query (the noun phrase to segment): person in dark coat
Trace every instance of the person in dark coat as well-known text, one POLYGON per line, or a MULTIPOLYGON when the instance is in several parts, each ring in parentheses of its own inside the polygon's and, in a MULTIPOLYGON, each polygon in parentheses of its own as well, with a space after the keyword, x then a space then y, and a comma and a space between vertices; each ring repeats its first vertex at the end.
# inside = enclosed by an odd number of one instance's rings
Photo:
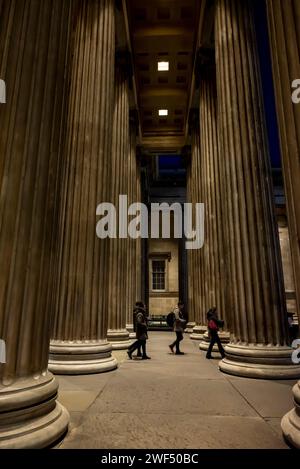
MULTIPOLYGON (((139 310, 139 308, 144 304, 140 302, 136 302, 133 312, 133 325, 134 331, 136 334, 137 330, 137 314, 139 310)), ((140 343, 137 349, 137 357, 140 358, 142 357, 141 345, 140 343)))
POLYGON ((214 307, 208 311, 207 316, 208 325, 208 329, 210 340, 209 348, 208 348, 206 356, 207 360, 212 358, 211 354, 214 346, 216 342, 217 343, 219 351, 223 359, 225 356, 225 352, 218 334, 219 328, 224 326, 224 321, 218 319, 216 308, 214 307))
POLYGON ((147 317, 146 310, 142 302, 137 302, 135 310, 136 316, 136 341, 129 347, 127 352, 129 359, 132 359, 132 353, 141 346, 142 352, 142 359, 150 359, 146 352, 146 341, 148 338, 147 329, 147 317))
POLYGON ((169 345, 169 347, 172 353, 174 353, 174 346, 176 349, 175 355, 184 355, 184 352, 180 351, 180 343, 183 339, 183 333, 186 322, 183 316, 183 312, 184 304, 180 301, 177 306, 177 308, 175 308, 173 312, 174 316, 174 320, 173 329, 176 335, 176 339, 173 343, 169 345))

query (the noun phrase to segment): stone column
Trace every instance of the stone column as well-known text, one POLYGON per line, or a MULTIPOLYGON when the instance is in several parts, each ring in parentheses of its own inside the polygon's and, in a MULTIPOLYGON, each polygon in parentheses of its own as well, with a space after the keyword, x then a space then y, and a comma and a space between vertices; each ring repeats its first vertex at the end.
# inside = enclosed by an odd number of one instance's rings
POLYGON ((63 183, 64 194, 61 200, 59 251, 59 283, 50 353, 49 368, 56 373, 65 374, 96 373, 116 369, 117 363, 111 355, 112 348, 106 338, 108 319, 108 248, 107 240, 96 238, 96 209, 98 204, 109 201, 111 148, 112 138, 114 79, 115 33, 114 0, 80 0, 76 14, 72 55, 71 75, 66 133, 65 161, 63 183))
POLYGON ((277 212, 277 220, 278 224, 281 254, 282 260, 285 289, 287 309, 288 312, 293 314, 293 318, 294 324, 298 323, 298 315, 295 285, 293 264, 291 254, 291 248, 290 243, 288 223, 286 213, 278 213, 280 209, 277 212))
MULTIPOLYGON (((194 340, 201 340, 204 334, 207 329, 206 324, 204 306, 204 287, 203 278, 204 266, 203 249, 199 249, 197 250, 188 250, 189 289, 189 297, 190 301, 189 308, 189 313, 196 324, 193 328, 190 338, 194 340)), ((191 123, 192 133, 192 142, 191 163, 188 175, 188 201, 194 204, 202 202, 202 195, 201 174, 202 168, 201 164, 200 143, 200 139, 199 116, 195 114, 191 123)))
POLYGON ((261 83, 253 11, 253 3, 249 0, 218 0, 216 7, 216 57, 217 79, 221 134, 220 160, 224 166, 224 171, 226 188, 222 195, 225 204, 229 237, 226 244, 225 261, 229 269, 229 287, 232 291, 230 313, 231 342, 226 348, 226 357, 220 364, 220 370, 235 375, 273 379, 299 377, 300 367, 293 364, 291 360, 291 349, 288 345, 288 332, 278 234, 274 211, 270 164, 267 145, 261 83))
MULTIPOLYGON (((133 309, 136 301, 141 301, 141 238, 133 239, 129 238, 128 242, 127 259, 127 278, 127 287, 126 291, 128 300, 126 306, 126 328, 133 339, 135 336, 133 324, 133 309)), ((141 197, 140 180, 140 170, 138 165, 136 149, 137 120, 134 111, 130 117, 130 142, 128 166, 129 170, 128 199, 128 204, 139 202, 141 197)))
POLYGON ((300 64, 299 60, 300 40, 299 26, 300 6, 298 0, 289 0, 285 2, 281 0, 267 0, 268 18, 274 81, 280 137, 283 172, 287 205, 289 231, 296 287, 298 316, 300 320, 300 206, 299 202, 300 198, 300 165, 298 156, 300 149, 299 137, 300 133, 300 105, 292 102, 291 96, 292 92, 291 85, 295 79, 300 79, 300 64))
MULTIPOLYGON (((142 284, 143 279, 142 272, 142 239, 138 238, 135 243, 136 247, 136 301, 144 301, 142 289, 143 291, 142 284)), ((141 166, 140 155, 136 153, 136 201, 142 203, 142 196, 141 175, 141 166)))
MULTIPOLYGON (((109 314, 107 338, 111 343, 114 349, 126 349, 130 346, 129 334, 126 328, 126 316, 127 310, 131 301, 131 279, 129 262, 132 252, 132 241, 128 238, 127 227, 127 211, 124 219, 127 238, 121 237, 119 216, 119 224, 115 239, 109 239, 109 297, 108 306, 109 314)), ((111 196, 110 200, 116 208, 120 209, 119 200, 119 195, 126 195, 128 204, 132 194, 131 153, 129 127, 129 93, 126 70, 123 65, 117 64, 115 76, 115 98, 113 127, 112 160, 111 177, 110 175, 111 187, 111 196)))
MULTIPOLYGON (((205 206, 205 240, 203 249, 204 261, 204 273, 203 277, 204 287, 204 314, 212 307, 216 307, 219 315, 225 322, 225 331, 227 327, 225 300, 225 291, 224 272, 223 223, 221 206, 220 189, 221 180, 217 126, 217 101, 215 69, 212 59, 207 59, 199 71, 200 78, 200 147, 201 165, 203 169, 203 177, 199 182, 202 186, 202 201, 205 206)), ((206 351, 208 348, 210 340, 207 331, 203 337, 203 341, 199 344, 200 349, 206 351)), ((229 343, 229 332, 220 332, 220 338, 223 343, 229 343)), ((214 351, 218 351, 218 347, 214 347, 214 351)))
POLYGON ((49 1, 8 0, 0 3, 0 75, 7 83, 7 103, 0 106, 0 257, 1 272, 0 293, 0 338, 6 342, 6 364, 0 364, 0 448, 20 449, 48 447, 67 430, 69 417, 67 412, 57 401, 58 382, 47 369, 50 335, 50 318, 53 305, 52 301, 56 274, 54 259, 58 219, 57 201, 60 195, 60 163, 59 150, 64 132, 60 132, 65 97, 63 91, 64 75, 66 67, 70 21, 70 2, 66 0, 49 1))
MULTIPOLYGON (((291 85, 294 80, 300 78, 300 65, 299 61, 300 39, 299 25, 300 7, 298 0, 267 0, 268 20, 276 99, 281 145, 282 161, 285 186, 292 257, 294 269, 298 310, 298 315, 300 311, 300 208, 299 202, 300 198, 300 164, 299 160, 300 146, 300 104, 294 104, 291 99, 291 85)), ((300 382, 294 388, 295 408, 286 415, 282 421, 283 432, 288 441, 300 449, 300 382)))
MULTIPOLYGON (((194 280, 194 258, 195 250, 188 250, 187 253, 188 278, 188 317, 189 321, 186 326, 185 332, 189 333, 193 333, 193 328, 197 325, 195 319, 196 312, 195 307, 195 296, 196 292, 193 288, 194 280)), ((191 161, 190 157, 189 162, 187 169, 187 202, 192 204, 193 196, 193 190, 192 186, 193 182, 192 176, 191 161)))

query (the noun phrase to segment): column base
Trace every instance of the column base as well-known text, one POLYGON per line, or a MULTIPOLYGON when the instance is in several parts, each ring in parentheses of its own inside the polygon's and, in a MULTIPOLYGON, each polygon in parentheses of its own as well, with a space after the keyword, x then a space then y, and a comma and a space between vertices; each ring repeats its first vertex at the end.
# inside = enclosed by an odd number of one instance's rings
POLYGON ((252 378, 267 379, 298 379, 300 376, 300 365, 293 364, 292 359, 292 355, 293 349, 286 346, 279 347, 273 346, 233 344, 228 344, 225 348, 226 357, 219 363, 220 370, 225 373, 237 376, 252 378))
POLYGON ((60 403, 56 401, 57 396, 58 384, 54 377, 51 373, 46 372, 37 378, 32 377, 25 380, 19 380, 12 385, 0 387, 0 449, 37 449, 49 447, 54 443, 67 431, 69 420, 69 415, 67 411, 60 403))
POLYGON ((203 338, 204 333, 207 331, 207 326, 202 325, 198 325, 194 327, 191 336, 190 334, 190 339, 195 340, 201 341, 203 338))
POLYGON ((109 329, 107 332, 107 339, 111 345, 113 350, 126 350, 132 344, 132 340, 130 340, 130 337, 128 332, 126 329, 116 330, 109 329))
MULTIPOLYGON (((210 339, 207 330, 203 336, 203 339, 199 345, 199 349, 203 351, 207 351, 209 347, 210 339)), ((220 332, 219 335, 221 342, 223 346, 229 343, 230 341, 230 333, 226 332, 220 332)), ((215 353, 219 353, 219 350, 217 345, 215 344, 212 351, 215 353)))
POLYGON ((189 334, 193 333, 194 326, 195 328, 196 326, 196 322, 188 322, 186 326, 186 329, 184 331, 185 333, 189 333, 189 334))
POLYGON ((133 324, 128 324, 127 323, 126 328, 129 334, 129 338, 132 339, 136 339, 136 332, 135 334, 133 324))
POLYGON ((298 382, 293 389, 295 408, 286 414, 283 418, 281 424, 282 431, 286 441, 296 448, 300 450, 300 382, 298 382))
POLYGON ((116 359, 111 356, 112 346, 106 341, 56 341, 52 340, 50 344, 49 365, 49 370, 56 374, 76 374, 89 374, 107 372, 116 369, 118 365, 116 359))

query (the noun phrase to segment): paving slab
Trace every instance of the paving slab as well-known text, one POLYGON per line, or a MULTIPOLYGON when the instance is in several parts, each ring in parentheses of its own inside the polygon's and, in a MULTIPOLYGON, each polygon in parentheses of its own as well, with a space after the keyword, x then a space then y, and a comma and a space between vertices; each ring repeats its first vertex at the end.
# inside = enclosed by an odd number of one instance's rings
POLYGON ((73 391, 69 390, 70 391, 60 391, 58 397, 60 403, 66 407, 69 411, 73 411, 82 412, 87 410, 93 403, 96 399, 99 393, 98 391, 74 390, 73 391))
POLYGON ((100 373, 98 374, 76 375, 55 375, 55 376, 59 383, 59 390, 65 390, 97 390, 99 391, 104 388, 107 383, 111 378, 110 373, 100 373))
POLYGON ((259 380, 243 378, 233 380, 228 378, 232 384, 239 392, 260 415, 265 418, 268 417, 275 417, 280 418, 293 407, 293 397, 292 390, 293 386, 296 381, 281 381, 259 380))
POLYGON ((235 415, 256 416, 256 412, 248 404, 234 389, 228 382, 221 380, 201 380, 197 377, 187 379, 185 376, 159 376, 151 372, 133 376, 122 372, 107 384, 95 406, 94 411, 101 413, 127 412, 134 413, 138 407, 141 413, 146 413, 151 409, 151 413, 168 413, 176 411, 177 415, 187 413, 207 415, 235 415))
POLYGON ((138 414, 109 414, 101 415, 92 413, 82 426, 74 430, 69 438, 65 440, 61 447, 66 449, 77 448, 85 448, 92 449, 99 448, 150 449, 170 449, 174 448, 181 449, 270 449, 274 448, 283 449, 287 447, 281 438, 274 433, 266 422, 259 418, 241 417, 223 417, 199 416, 187 415, 182 419, 182 415, 170 414, 146 414, 142 416, 138 414))

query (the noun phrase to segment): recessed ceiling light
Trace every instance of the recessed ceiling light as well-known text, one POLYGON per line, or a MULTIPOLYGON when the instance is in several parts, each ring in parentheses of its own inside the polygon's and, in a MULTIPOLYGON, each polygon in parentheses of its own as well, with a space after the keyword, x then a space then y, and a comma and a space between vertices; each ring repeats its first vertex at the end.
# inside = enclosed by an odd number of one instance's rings
POLYGON ((169 71, 169 62, 168 62, 160 61, 162 62, 158 62, 158 71, 169 71))
POLYGON ((158 112, 159 116, 168 116, 168 110, 166 109, 160 109, 158 112))

